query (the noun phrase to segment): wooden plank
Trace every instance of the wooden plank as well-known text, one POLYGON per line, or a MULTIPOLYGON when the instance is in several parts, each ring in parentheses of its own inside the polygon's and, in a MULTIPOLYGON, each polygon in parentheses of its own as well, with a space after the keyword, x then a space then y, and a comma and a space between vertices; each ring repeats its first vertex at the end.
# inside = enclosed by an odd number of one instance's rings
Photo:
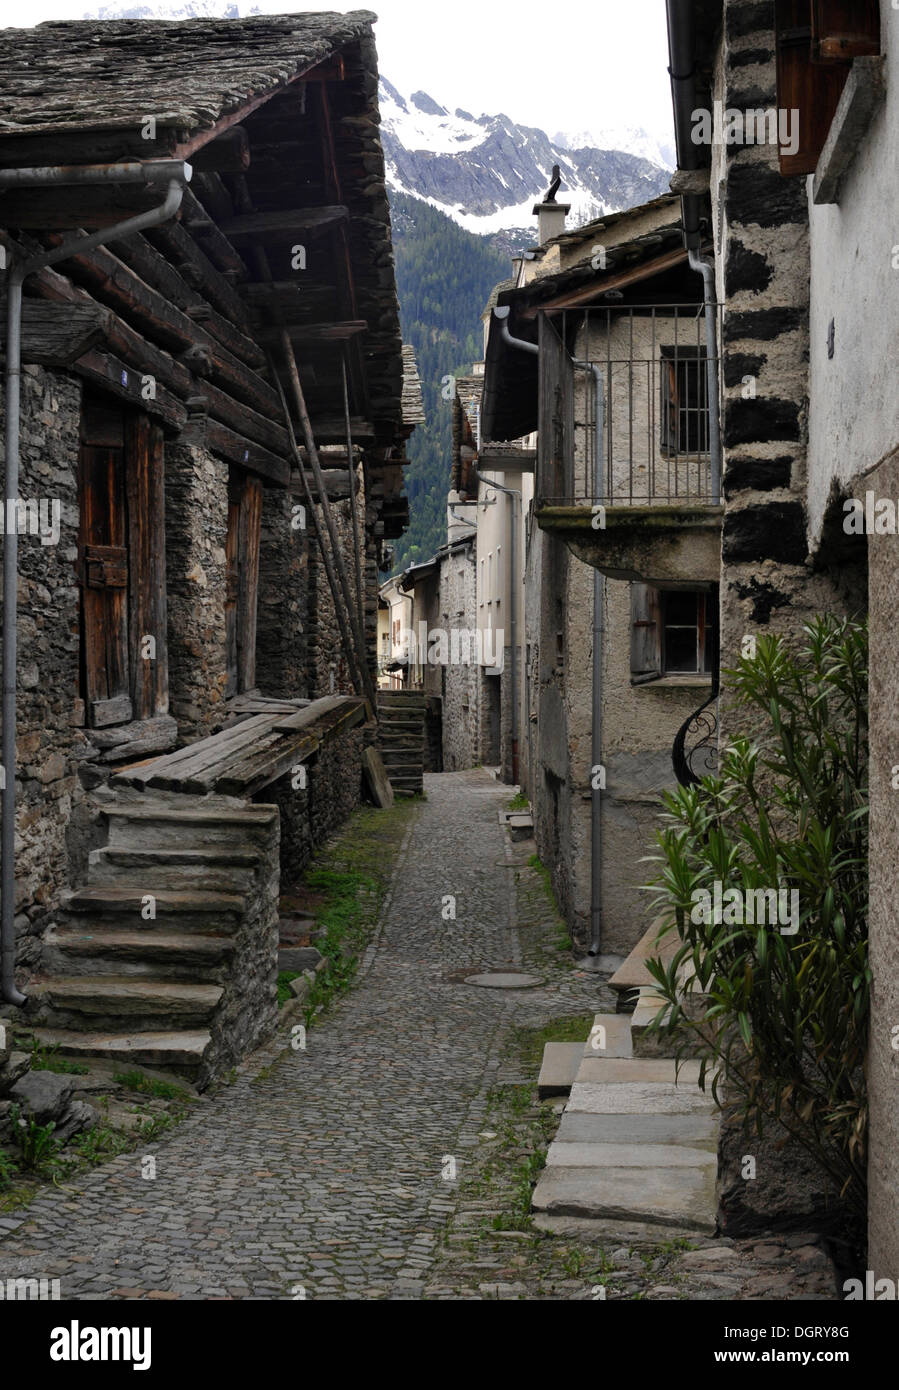
MULTIPOLYGON (((312 417, 311 423, 313 435, 317 444, 322 445, 330 443, 338 444, 346 442, 346 426, 344 417, 312 417)), ((374 425, 367 420, 354 416, 351 419, 351 430, 354 443, 371 442, 377 437, 374 425)))
POLYGON ((587 287, 549 299, 522 311, 521 317, 525 319, 535 319, 540 311, 567 308, 589 303, 611 289, 622 288, 653 277, 688 261, 687 250, 673 250, 633 268, 611 276, 599 277, 587 287))
POLYGON ((350 212, 345 205, 335 204, 316 207, 297 208, 237 215, 220 222, 219 229, 228 237, 256 236, 277 232, 317 232, 335 224, 348 221, 350 212))
POLYGON ((308 728, 325 715, 341 709, 349 702, 355 706, 361 703, 358 698, 341 695, 319 698, 312 702, 308 707, 281 720, 275 726, 278 731, 299 731, 308 728))
MULTIPOLYGON (((184 769, 191 768, 195 771, 204 766, 213 758, 221 758, 230 744, 238 738, 246 742, 258 737, 262 729, 270 727, 273 716, 269 715, 255 716, 218 733, 148 762, 139 769, 129 770, 128 781, 150 786, 163 785, 153 781, 154 777, 176 779, 184 769), (214 756, 209 752, 214 744, 215 748, 214 756)), ((178 786, 177 780, 171 780, 171 786, 178 786)))
POLYGON ((168 713, 168 676, 164 504, 164 471, 162 430, 142 412, 129 418, 126 424, 126 488, 129 522, 129 638, 133 717, 141 720, 168 713), (145 651, 145 640, 148 636, 155 641, 155 654, 150 659, 145 651))
POLYGON ((258 479, 250 477, 245 481, 240 504, 238 556, 239 581, 237 645, 239 690, 251 689, 255 684, 257 611, 262 499, 262 488, 258 479))

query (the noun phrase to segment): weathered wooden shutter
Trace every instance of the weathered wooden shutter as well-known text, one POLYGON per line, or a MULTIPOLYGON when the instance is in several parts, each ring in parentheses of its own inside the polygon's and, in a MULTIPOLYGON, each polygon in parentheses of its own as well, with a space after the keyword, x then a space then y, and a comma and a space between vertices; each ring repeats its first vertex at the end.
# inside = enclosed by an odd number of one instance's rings
POLYGON ((539 500, 569 501, 573 494, 574 456, 574 377, 572 360, 555 324, 543 313, 539 321, 539 396, 537 490, 539 500))
POLYGON ((129 677, 128 638, 128 570, 127 527, 123 447, 116 444, 97 444, 85 441, 80 450, 80 514, 78 570, 81 587, 83 684, 87 724, 91 727, 105 727, 132 719, 129 677))
POLYGON ((134 717, 142 720, 168 711, 166 574, 165 561, 163 433, 145 414, 135 414, 126 421, 125 433, 129 566, 131 691, 134 717), (155 655, 150 659, 147 637, 155 641, 155 655))
POLYGON ((880 25, 879 0, 812 0, 812 42, 813 56, 817 62, 847 61, 857 56, 872 56, 880 53, 880 25))
POLYGON ((780 171, 783 176, 807 175, 815 170, 851 65, 847 61, 814 62, 811 17, 811 0, 776 0, 777 112, 798 113, 790 118, 791 131, 797 138, 796 150, 790 153, 782 141, 779 155, 780 171))
POLYGON ((645 683, 660 678, 662 637, 660 593, 656 588, 642 583, 631 583, 631 681, 635 684, 645 683))

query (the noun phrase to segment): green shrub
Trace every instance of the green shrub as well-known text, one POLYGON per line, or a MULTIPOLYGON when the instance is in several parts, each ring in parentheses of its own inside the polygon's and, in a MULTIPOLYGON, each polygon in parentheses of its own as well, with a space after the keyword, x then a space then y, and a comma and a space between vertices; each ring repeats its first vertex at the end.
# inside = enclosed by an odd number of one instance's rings
POLYGON ((677 930, 681 944, 667 965, 658 957, 648 964, 666 1002, 654 1022, 659 1031, 675 1030, 677 1056, 699 1056, 703 1085, 726 1079, 726 1097, 760 1133, 766 1117, 777 1119, 835 1180, 850 1210, 861 1216, 865 1203, 866 1103, 863 1069, 868 1026, 870 978, 867 953, 867 626, 828 617, 806 625, 804 646, 795 652, 782 637, 760 636, 756 654, 725 674, 727 694, 743 711, 751 737, 736 738, 722 753, 717 776, 665 796, 665 826, 659 833, 661 871, 652 886, 666 932, 677 930), (744 922, 736 909, 717 914, 737 921, 697 921, 697 890, 713 893, 715 882, 741 891, 772 888, 798 891, 798 931, 744 922))

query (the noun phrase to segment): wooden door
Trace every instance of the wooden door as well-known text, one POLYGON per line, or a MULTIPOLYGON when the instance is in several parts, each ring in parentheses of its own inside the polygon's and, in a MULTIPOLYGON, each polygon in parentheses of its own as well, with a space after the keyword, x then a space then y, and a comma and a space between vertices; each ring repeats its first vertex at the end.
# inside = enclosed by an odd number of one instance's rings
POLYGON ((262 501, 262 488, 259 480, 232 469, 229 485, 228 526, 226 545, 226 586, 225 621, 227 696, 251 690, 255 687, 255 669, 259 559, 262 501))
POLYGON ((85 704, 85 723, 90 727, 105 727, 153 717, 168 711, 166 570, 165 565, 163 434, 144 413, 130 411, 99 396, 86 394, 83 401, 79 477, 79 538, 78 575, 81 586, 81 694, 85 704))
POLYGON ((124 436, 120 414, 99 412, 85 415, 80 457, 79 575, 81 586, 82 647, 82 673, 86 720, 89 727, 102 727, 131 720, 128 627, 128 566, 124 436))

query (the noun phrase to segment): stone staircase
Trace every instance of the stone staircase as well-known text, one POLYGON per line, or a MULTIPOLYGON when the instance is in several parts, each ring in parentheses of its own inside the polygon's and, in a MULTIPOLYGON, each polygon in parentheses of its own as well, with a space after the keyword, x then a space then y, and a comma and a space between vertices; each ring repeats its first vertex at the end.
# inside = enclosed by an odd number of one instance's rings
POLYGON ((378 728, 378 744, 389 780, 396 794, 408 796, 422 793, 425 741, 426 698, 424 693, 413 691, 379 691, 377 698, 378 728))
POLYGON ((108 844, 91 852, 86 885, 69 894, 45 938, 41 974, 30 983, 27 1023, 39 1041, 70 1057, 102 1057, 177 1072, 199 1087, 249 1052, 274 1024, 276 1016, 278 865, 279 818, 277 808, 228 798, 102 790, 95 793, 94 807, 108 827, 108 844))
MULTIPOLYGON (((655 923, 609 982, 630 999, 637 990, 635 1012, 596 1015, 590 1037, 584 1044, 547 1044, 538 1085, 541 1096, 568 1094, 568 1101, 531 1201, 538 1227, 549 1230, 569 1230, 580 1221, 614 1223, 622 1229, 664 1228, 668 1231, 714 1233, 717 1225, 717 1157, 720 1116, 709 1089, 698 1088, 699 1061, 682 1061, 678 1069, 672 1056, 660 1055, 667 1045, 644 1030, 660 1005, 644 960, 657 952, 655 923)), ((667 939, 661 953, 674 952, 677 940, 667 939)))

